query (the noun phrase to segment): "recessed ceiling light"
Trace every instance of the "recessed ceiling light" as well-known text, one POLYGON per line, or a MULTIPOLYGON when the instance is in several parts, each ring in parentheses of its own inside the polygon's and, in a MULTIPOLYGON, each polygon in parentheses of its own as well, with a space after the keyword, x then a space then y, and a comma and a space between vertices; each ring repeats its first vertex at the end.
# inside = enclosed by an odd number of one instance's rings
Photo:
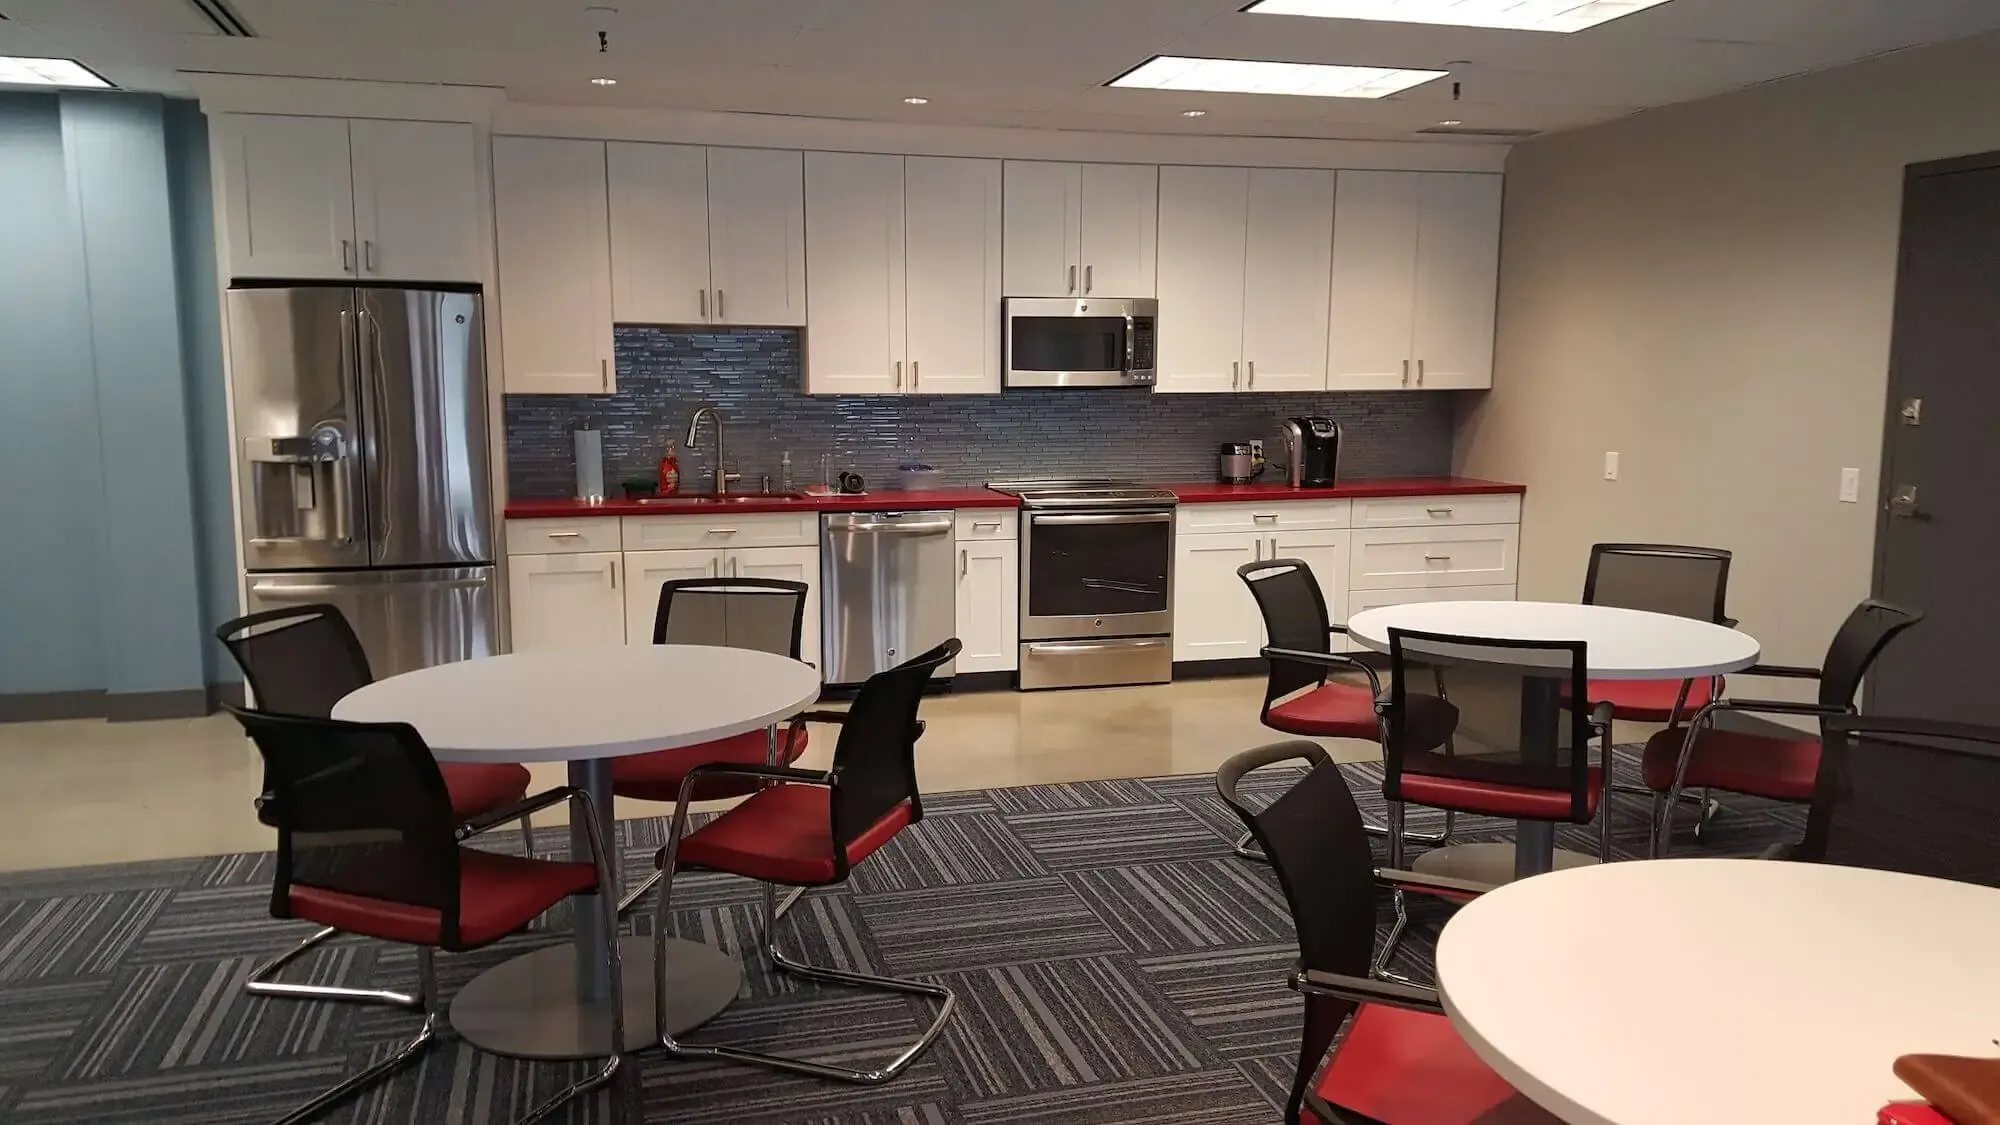
POLYGON ((1206 111, 1198 109, 1182 110, 1182 116, 1192 118, 1198 118, 1206 115, 1206 111))
POLYGON ((590 80, 592 84, 603 87, 613 86, 617 84, 617 79, 609 77, 595 77, 590 80))
POLYGON ((925 97, 912 96, 902 99, 907 104, 917 106, 926 105, 929 103, 929 99, 925 97))
POLYGON ((1666 2, 1662 0, 1258 0, 1244 10, 1250 13, 1571 33, 1608 22, 1666 2))
POLYGON ((1457 119, 1448 119, 1437 122, 1438 126, 1443 127, 1453 127, 1460 126, 1464 124, 1463 120, 1457 119))
POLYGON ((1447 75, 1445 71, 1170 56, 1157 56, 1106 84, 1115 87, 1163 89, 1239 93, 1358 98, 1381 98, 1447 75))
POLYGON ((0 56, 0 84, 106 89, 113 88, 111 83, 73 59, 28 57, 0 56))

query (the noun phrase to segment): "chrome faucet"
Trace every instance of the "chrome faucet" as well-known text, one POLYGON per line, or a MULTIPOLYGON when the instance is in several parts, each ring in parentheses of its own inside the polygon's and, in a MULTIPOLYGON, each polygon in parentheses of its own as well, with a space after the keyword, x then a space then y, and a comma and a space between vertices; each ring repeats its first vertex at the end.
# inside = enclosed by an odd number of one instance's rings
POLYGON ((684 442, 685 448, 690 451, 698 450, 699 425, 705 415, 714 422, 715 443, 715 454, 711 492, 716 495, 726 495, 728 482, 740 479, 740 473, 726 473, 724 430, 718 407, 706 403, 697 407, 692 416, 684 442))

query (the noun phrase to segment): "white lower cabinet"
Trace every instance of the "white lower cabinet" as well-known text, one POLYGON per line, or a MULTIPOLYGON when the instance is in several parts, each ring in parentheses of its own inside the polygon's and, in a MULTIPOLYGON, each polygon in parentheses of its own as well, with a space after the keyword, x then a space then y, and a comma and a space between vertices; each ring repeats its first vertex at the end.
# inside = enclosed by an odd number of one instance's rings
POLYGON ((620 555, 610 552, 516 555, 509 560, 509 586, 512 615, 512 650, 518 652, 621 644, 625 636, 625 594, 620 555))
POLYGON ((816 668, 821 664, 820 560, 818 546, 793 546, 740 549, 728 552, 724 562, 731 577, 772 579, 805 583, 807 588, 803 617, 800 659, 816 668))
POLYGON ((964 646, 955 666, 958 672, 1008 672, 1018 668, 1019 624, 1018 542, 1013 539, 980 538, 957 541, 956 633, 964 646))
POLYGON ((661 588, 668 581, 725 577, 759 578, 801 582, 808 586, 801 637, 801 660, 817 667, 820 655, 819 550, 814 545, 739 549, 693 549, 627 552, 624 557, 628 580, 623 611, 625 644, 636 645, 651 643, 661 588))
POLYGON ((1173 647, 1176 662, 1256 658, 1262 645, 1261 618, 1253 598, 1236 572, 1241 566, 1260 560, 1269 536, 1254 531, 1178 536, 1175 549, 1173 647))
POLYGON ((1294 558, 1305 562, 1312 571, 1323 596, 1330 621, 1335 624, 1344 623, 1348 593, 1347 572, 1349 564, 1350 536, 1346 531, 1317 530, 1274 533, 1266 537, 1267 547, 1264 558, 1294 558))

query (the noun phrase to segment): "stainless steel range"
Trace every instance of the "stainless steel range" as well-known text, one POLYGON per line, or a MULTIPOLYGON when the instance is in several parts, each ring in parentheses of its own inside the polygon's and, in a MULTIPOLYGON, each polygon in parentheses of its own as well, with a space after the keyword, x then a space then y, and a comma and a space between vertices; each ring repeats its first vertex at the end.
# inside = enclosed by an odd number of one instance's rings
POLYGON ((1096 480, 1021 480, 989 482, 988 487, 1021 499, 1020 685, 1023 690, 1168 682, 1171 678, 1175 496, 1165 489, 1123 482, 1096 480))

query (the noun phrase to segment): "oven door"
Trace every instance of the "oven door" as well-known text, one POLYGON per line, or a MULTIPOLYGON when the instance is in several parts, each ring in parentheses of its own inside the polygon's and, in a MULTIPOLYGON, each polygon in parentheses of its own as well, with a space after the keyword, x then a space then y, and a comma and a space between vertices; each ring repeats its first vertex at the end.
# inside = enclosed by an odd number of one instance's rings
POLYGON ((1021 602, 1021 634, 1024 640, 1161 635, 1171 632, 1173 595, 1172 580, 1174 511, 1168 509, 1108 512, 1027 512, 1022 531, 1023 595, 1021 602))
POLYGON ((1005 385, 1009 387, 1106 387, 1150 385, 1154 380, 1153 347, 1156 302, 1148 300, 1015 298, 1005 301, 1004 352, 1005 385))

